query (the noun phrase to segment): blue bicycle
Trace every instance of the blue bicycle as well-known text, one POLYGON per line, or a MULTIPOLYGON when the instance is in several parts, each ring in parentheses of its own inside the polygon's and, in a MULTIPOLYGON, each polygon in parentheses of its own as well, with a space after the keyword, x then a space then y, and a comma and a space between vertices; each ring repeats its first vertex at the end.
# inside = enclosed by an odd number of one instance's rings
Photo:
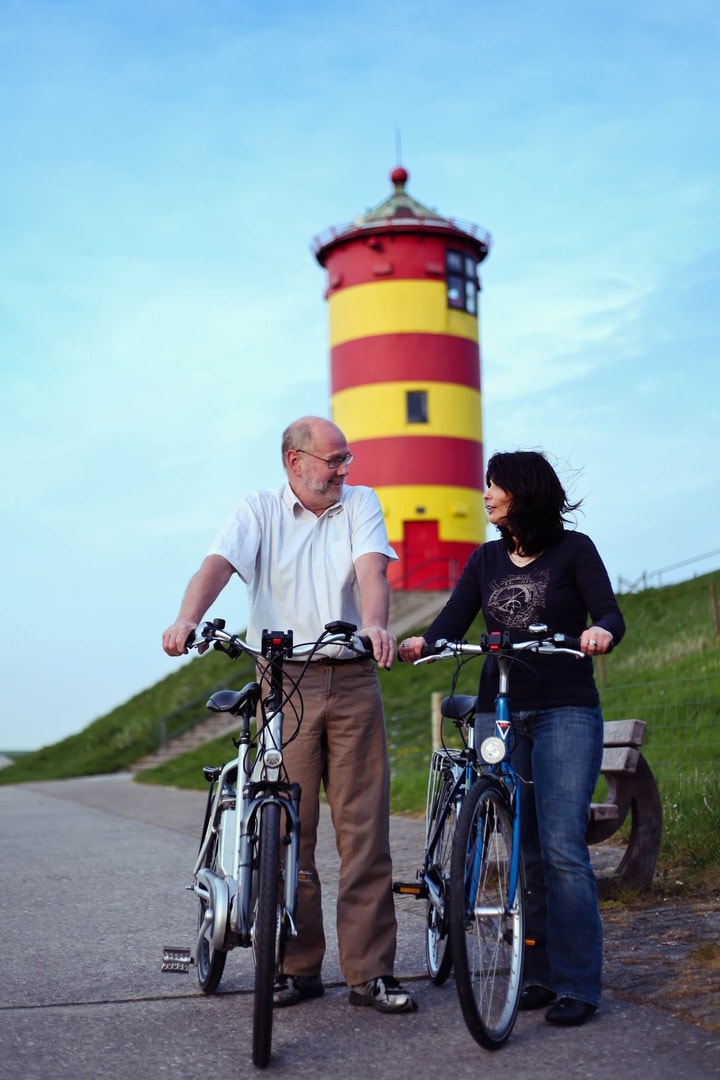
POLYGON ((510 669, 523 652, 572 654, 581 657, 578 638, 551 632, 545 624, 528 627, 529 640, 513 643, 507 631, 481 635, 478 643, 441 640, 425 647, 417 664, 452 657, 458 662, 453 688, 465 659, 493 654, 497 660, 499 679, 494 731, 476 750, 474 732, 478 697, 451 694, 441 702, 442 718, 451 720, 464 736, 464 749, 459 751, 443 747, 433 752, 428 789, 425 858, 415 884, 395 883, 395 891, 427 900, 426 953, 430 977, 437 985, 445 980, 453 968, 463 1017, 473 1038, 486 1049, 500 1048, 512 1032, 520 1001, 525 943, 524 881, 520 847, 522 783, 509 760, 512 725, 509 693, 510 669))

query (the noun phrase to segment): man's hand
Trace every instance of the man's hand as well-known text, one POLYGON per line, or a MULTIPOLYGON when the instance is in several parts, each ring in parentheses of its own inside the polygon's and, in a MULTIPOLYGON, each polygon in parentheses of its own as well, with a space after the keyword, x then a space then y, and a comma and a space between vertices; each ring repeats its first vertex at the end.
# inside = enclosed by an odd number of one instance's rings
MULTIPOLYGON (((196 630, 198 623, 183 619, 179 619, 163 632, 162 643, 164 651, 170 656, 176 657, 188 653, 186 643, 191 634, 196 630)), ((198 647, 198 653, 204 652, 208 647, 206 643, 198 647)))
POLYGON ((358 632, 358 636, 369 638, 372 645, 373 655, 378 666, 385 669, 391 668, 396 652, 396 639, 388 630, 376 625, 369 625, 361 628, 358 632))
MULTIPOLYGON (((229 580, 234 571, 232 565, 220 555, 212 555, 206 557, 198 570, 191 579, 186 589, 178 615, 174 623, 163 633, 162 644, 164 651, 175 658, 188 652, 186 645, 188 638, 196 629, 204 614, 216 599, 229 580)), ((198 653, 204 653, 210 646, 204 642, 198 648, 198 653)))

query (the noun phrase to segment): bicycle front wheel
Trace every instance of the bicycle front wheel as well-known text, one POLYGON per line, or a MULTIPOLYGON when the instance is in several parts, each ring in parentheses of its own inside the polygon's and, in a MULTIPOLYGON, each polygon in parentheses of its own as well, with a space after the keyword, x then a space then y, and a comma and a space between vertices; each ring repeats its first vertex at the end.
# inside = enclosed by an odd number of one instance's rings
POLYGON ((452 969, 452 954, 448 931, 450 873, 452 848, 456 825, 457 813, 455 801, 450 799, 454 786, 454 778, 442 752, 436 751, 431 762, 426 809, 426 847, 425 872, 436 895, 427 900, 426 915, 426 963, 429 976, 435 985, 440 985, 446 981, 452 969))
POLYGON ((521 991, 524 938, 524 892, 520 854, 513 846, 513 814, 505 787, 500 781, 482 776, 473 786, 464 801, 457 825, 451 871, 450 912, 450 936, 458 994, 464 1019, 473 1038, 486 1049, 497 1049, 508 1039, 516 1019, 521 991), (511 869, 516 870, 517 884, 514 897, 509 894, 511 869))
MULTIPOLYGON (((214 947, 212 943, 213 929, 212 924, 205 932, 200 943, 197 955, 197 971, 199 986, 204 993, 211 994, 215 992, 221 980, 224 970, 227 956, 227 952, 214 947)), ((218 839, 215 833, 208 847, 206 855, 202 865, 218 873, 218 839)), ((208 902, 204 897, 200 899, 198 918, 198 930, 203 927, 208 906, 208 902)))
POLYGON ((253 1018, 253 1062, 256 1067, 263 1068, 269 1063, 271 1050, 273 1015, 273 992, 276 970, 278 936, 280 919, 279 898, 280 851, 279 842, 281 810, 275 803, 269 802, 262 806, 260 813, 259 846, 257 869, 257 899, 252 934, 255 971, 254 1011, 253 1018))

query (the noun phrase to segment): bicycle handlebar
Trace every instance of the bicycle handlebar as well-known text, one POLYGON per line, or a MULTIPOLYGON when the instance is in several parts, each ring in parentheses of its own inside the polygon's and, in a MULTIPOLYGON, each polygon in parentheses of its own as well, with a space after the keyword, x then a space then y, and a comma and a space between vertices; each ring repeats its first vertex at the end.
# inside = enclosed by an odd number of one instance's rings
POLYGON ((372 657, 372 646, 369 638, 356 635, 357 628, 354 624, 338 621, 328 623, 315 641, 294 645, 292 631, 275 631, 263 630, 261 647, 252 646, 237 635, 225 631, 225 619, 216 619, 211 622, 204 622, 198 631, 192 631, 184 643, 187 649, 197 648, 204 644, 219 649, 234 658, 244 653, 254 659, 271 659, 281 656, 286 659, 307 659, 326 644, 341 644, 351 649, 359 655, 367 654, 372 657))
POLYGON ((516 642, 511 641, 509 631, 496 631, 486 634, 481 634, 478 643, 440 639, 434 643, 423 646, 421 657, 413 662, 416 665, 439 658, 494 654, 509 655, 515 652, 527 651, 537 653, 565 653, 580 658, 586 656, 580 649, 580 639, 574 636, 553 632, 545 625, 529 626, 526 632, 536 635, 528 640, 516 642))

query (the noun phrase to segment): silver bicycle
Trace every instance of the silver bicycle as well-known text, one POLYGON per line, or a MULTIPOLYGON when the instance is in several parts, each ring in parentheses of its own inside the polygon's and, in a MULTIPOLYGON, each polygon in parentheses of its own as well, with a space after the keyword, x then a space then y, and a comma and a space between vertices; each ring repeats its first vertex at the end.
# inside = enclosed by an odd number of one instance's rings
POLYGON ((199 899, 197 938, 193 950, 165 948, 162 970, 186 972, 195 964, 201 989, 208 995, 217 991, 229 951, 237 947, 251 947, 254 961, 253 1064, 262 1069, 268 1064, 271 1052, 274 984, 282 971, 286 942, 297 935, 295 920, 298 880, 303 876, 298 864, 300 786, 290 781, 283 766, 283 748, 297 735, 302 719, 302 701, 298 686, 315 653, 331 644, 347 646, 360 655, 372 651, 368 640, 358 638, 353 623, 330 622, 313 643, 294 645, 292 631, 279 632, 263 631, 260 650, 226 631, 223 619, 205 623, 187 647, 212 644, 234 658, 243 653, 257 661, 258 679, 237 691, 219 690, 207 702, 209 710, 238 718, 240 725, 236 756, 220 767, 205 767, 204 774, 210 785, 201 842, 189 888, 199 899), (289 680, 284 660, 305 660, 297 675, 289 680), (284 731, 285 713, 289 705, 296 719, 290 734, 284 731))

